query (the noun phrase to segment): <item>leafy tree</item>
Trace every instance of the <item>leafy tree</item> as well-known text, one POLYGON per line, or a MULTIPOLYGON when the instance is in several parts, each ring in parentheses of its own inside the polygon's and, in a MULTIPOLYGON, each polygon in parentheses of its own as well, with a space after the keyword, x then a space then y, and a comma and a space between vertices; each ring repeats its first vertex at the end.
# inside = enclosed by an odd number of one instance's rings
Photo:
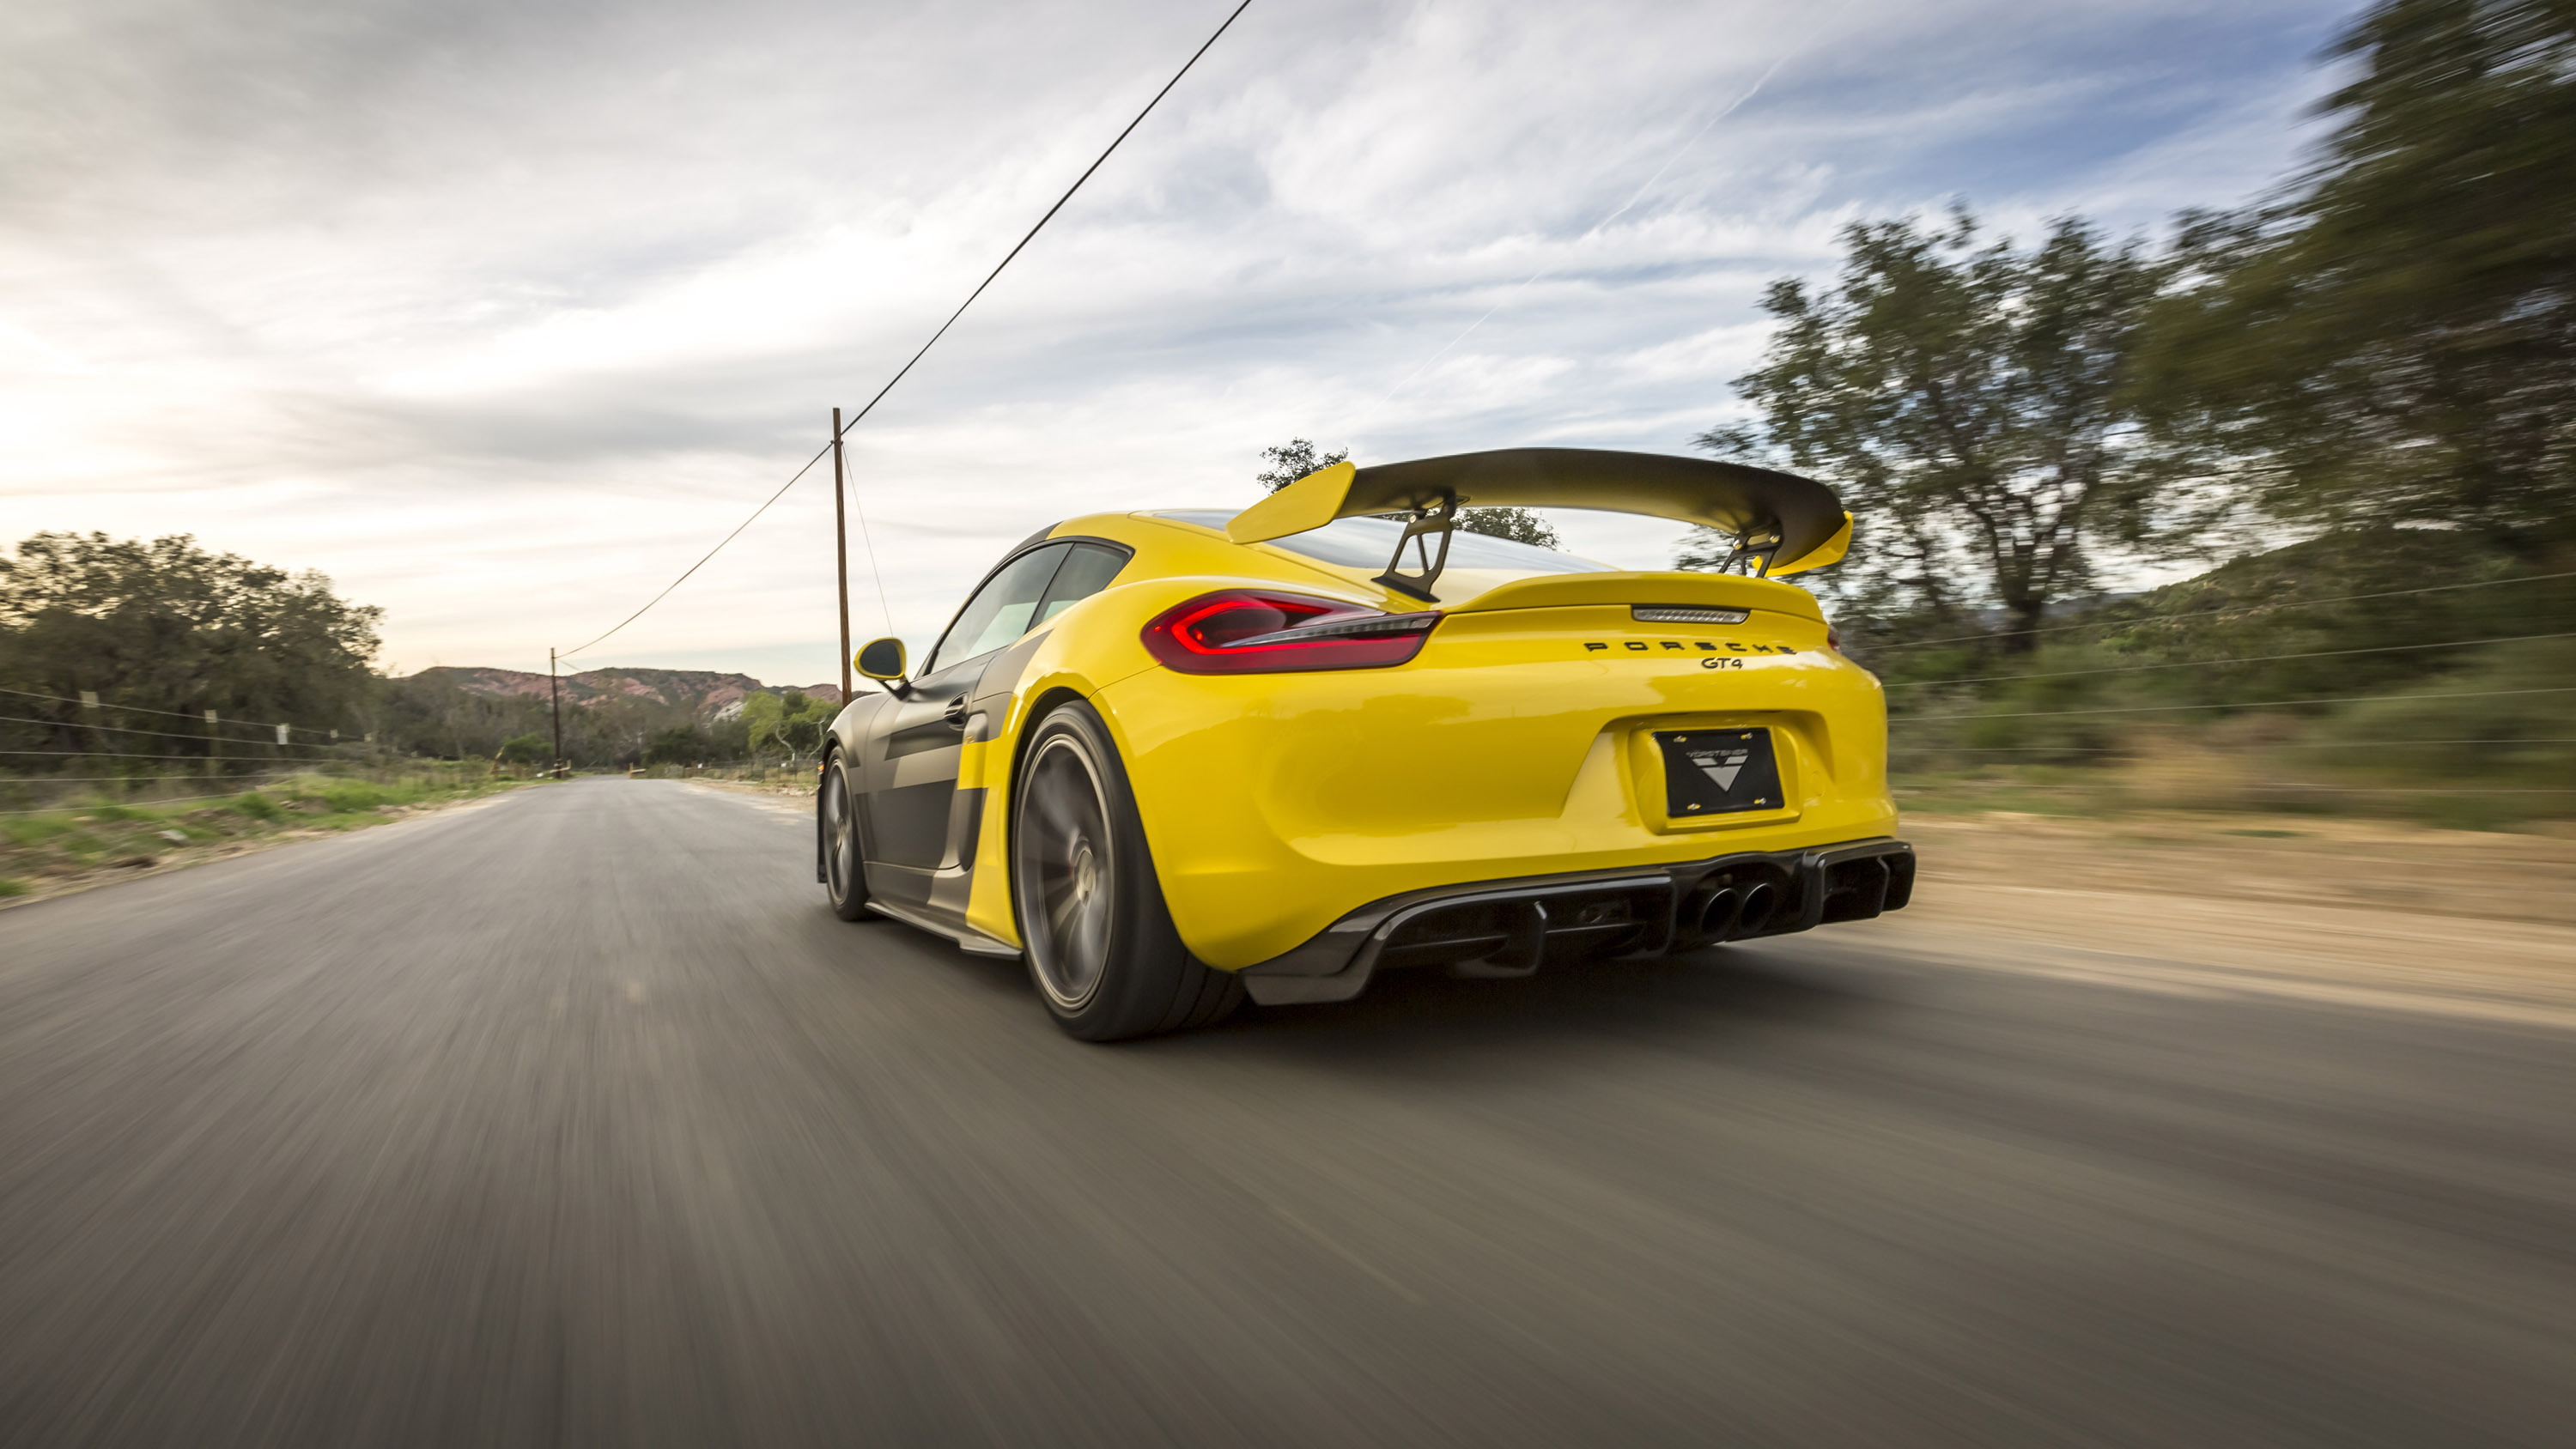
MULTIPOLYGON (((2014 632, 2035 628, 2051 605, 2088 592, 2102 548, 2151 546, 2201 520, 2177 517, 2186 456, 2146 446, 2125 386, 2144 311, 2164 286, 2170 266, 2136 241, 2112 245, 2081 219, 2061 219, 2035 248, 2017 252, 2008 239, 1982 245, 1974 218, 1960 210, 1946 227, 1928 228, 1911 219, 1853 225, 1841 235, 1847 252, 1837 283, 1814 292, 1795 278, 1773 282, 1762 304, 1780 323, 1758 368, 1735 383, 1760 412, 1751 426, 1713 428, 1694 440, 1704 449, 1832 479, 1858 519, 1852 556, 1829 583, 1863 616, 1915 613, 1958 633, 1972 608, 1999 604, 2014 632)), ((1682 567, 1712 567, 1725 543, 1703 532, 1684 546, 1682 567)), ((2006 647, 2028 648, 2028 634, 2007 634, 2006 647)))
POLYGON ((1311 440, 1297 436, 1284 445, 1264 447, 1261 454, 1272 465, 1255 476, 1267 491, 1274 492, 1316 471, 1347 460, 1350 452, 1346 448, 1319 454, 1311 440))
POLYGON ((503 763, 519 765, 538 765, 551 763, 552 752, 550 736, 532 732, 506 739, 496 754, 503 763))
MULTIPOLYGON (((1512 507, 1462 508, 1458 525, 1464 530, 1551 548, 1559 546, 1558 534, 1543 519, 1529 509, 1512 507)), ((1273 492, 1313 472, 1349 459, 1347 448, 1319 454, 1310 440, 1299 436, 1285 445, 1265 447, 1262 454, 1273 466, 1255 476, 1266 489, 1273 492)))
POLYGON ((2329 53, 2360 61, 2361 74, 2323 103, 2337 124, 2313 164, 2277 202, 2238 216, 2197 218, 2188 259, 2204 281, 2161 308, 2146 368, 2168 427, 2199 430, 2245 456, 2263 498, 2284 516, 2335 525, 2422 522, 2471 527, 2528 554, 2576 536, 2576 5, 2566 0, 2380 0, 2353 23, 2329 53))
POLYGON ((780 694, 757 693, 745 697, 740 717, 746 732, 748 749, 755 751, 773 745, 788 752, 793 759, 820 749, 829 723, 839 707, 832 701, 806 696, 802 691, 790 689, 780 694))
MULTIPOLYGON (((72 698, 93 690, 104 705, 192 714, 211 708, 227 719, 358 730, 378 685, 369 665, 377 649, 381 610, 341 600, 318 572, 291 573, 226 554, 209 554, 186 535, 143 541, 113 539, 103 534, 38 533, 0 559, 0 685, 32 693, 72 698)), ((73 748, 89 738, 77 707, 29 700, 8 712, 60 721, 44 728, 73 748)), ((200 745, 174 737, 164 753, 195 753, 200 745)))
POLYGON ((641 758, 648 765, 671 764, 684 765, 705 763, 719 758, 719 744, 695 724, 672 727, 656 733, 647 743, 641 758))
POLYGON ((1516 507, 1469 507, 1461 510, 1459 524, 1463 530, 1548 548, 1558 548, 1561 542, 1555 530, 1533 510, 1516 507))

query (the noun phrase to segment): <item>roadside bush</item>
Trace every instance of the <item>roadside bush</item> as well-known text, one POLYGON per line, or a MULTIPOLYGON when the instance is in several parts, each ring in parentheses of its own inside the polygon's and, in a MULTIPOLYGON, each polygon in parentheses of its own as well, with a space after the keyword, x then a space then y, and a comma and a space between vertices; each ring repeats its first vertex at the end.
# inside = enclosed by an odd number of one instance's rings
POLYGON ((12 844, 25 846, 38 844, 69 833, 74 828, 68 820, 56 817, 21 817, 0 826, 12 844))
POLYGON ((361 782, 333 782, 312 793, 308 798, 318 799, 336 813, 355 813, 374 810, 390 800, 389 792, 372 784, 361 782))
POLYGON ((277 819, 280 813, 278 805, 266 796, 255 791, 243 794, 232 802, 231 808, 247 818, 265 821, 277 819))
POLYGON ((11 877, 0 877, 0 897, 22 896, 28 893, 30 888, 24 881, 11 877))
POLYGON ((550 742, 546 736, 534 732, 530 732, 505 740, 498 753, 499 761, 508 764, 534 766, 549 763, 552 757, 550 742))

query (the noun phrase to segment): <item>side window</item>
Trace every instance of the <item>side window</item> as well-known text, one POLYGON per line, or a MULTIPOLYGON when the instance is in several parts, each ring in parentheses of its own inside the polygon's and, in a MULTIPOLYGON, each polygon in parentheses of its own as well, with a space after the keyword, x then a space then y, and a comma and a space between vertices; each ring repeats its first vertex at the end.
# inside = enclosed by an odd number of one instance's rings
POLYGON ((1033 626, 1040 601, 1072 545, 1041 547, 1017 558, 1001 569, 971 598, 933 652, 922 671, 923 678, 1013 643, 1033 626))
POLYGON ((1050 584, 1039 607, 1036 622, 1040 625, 1050 622, 1066 608, 1108 586, 1123 567, 1128 557, 1124 552, 1094 544, 1074 544, 1071 553, 1050 584))

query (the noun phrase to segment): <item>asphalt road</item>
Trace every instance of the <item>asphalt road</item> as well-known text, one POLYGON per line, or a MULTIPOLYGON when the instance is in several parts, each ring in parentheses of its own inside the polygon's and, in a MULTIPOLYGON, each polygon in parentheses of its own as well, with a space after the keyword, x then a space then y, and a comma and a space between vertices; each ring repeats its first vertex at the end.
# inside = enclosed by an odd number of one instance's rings
POLYGON ((1192 1037, 1097 1049, 1059 1036, 1017 971, 890 923, 837 923, 810 878, 810 826, 788 807, 674 783, 590 781, 531 790, 441 815, 0 913, 0 1444, 272 1445, 1929 1445, 2448 1446, 2576 1441, 2576 1033, 2297 1002, 2189 997, 1940 966, 1855 933, 1531 982, 1394 982, 1349 1007, 1268 1013, 1192 1037))

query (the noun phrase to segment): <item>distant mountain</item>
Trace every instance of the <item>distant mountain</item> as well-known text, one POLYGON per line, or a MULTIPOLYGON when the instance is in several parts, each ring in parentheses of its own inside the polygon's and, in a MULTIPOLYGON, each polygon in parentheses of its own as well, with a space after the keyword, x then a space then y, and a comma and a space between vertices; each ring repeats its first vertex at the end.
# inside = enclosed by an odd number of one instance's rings
MULTIPOLYGON (((604 668, 560 676, 559 683, 566 703, 589 704, 622 697, 645 700, 707 718, 729 717, 739 711, 742 700, 755 693, 783 694, 791 690, 838 703, 841 696, 837 685, 769 686, 745 674, 709 671, 638 668, 604 668)), ((547 674, 486 667, 438 666, 408 677, 411 681, 450 686, 483 696, 545 698, 550 690, 547 674)))

